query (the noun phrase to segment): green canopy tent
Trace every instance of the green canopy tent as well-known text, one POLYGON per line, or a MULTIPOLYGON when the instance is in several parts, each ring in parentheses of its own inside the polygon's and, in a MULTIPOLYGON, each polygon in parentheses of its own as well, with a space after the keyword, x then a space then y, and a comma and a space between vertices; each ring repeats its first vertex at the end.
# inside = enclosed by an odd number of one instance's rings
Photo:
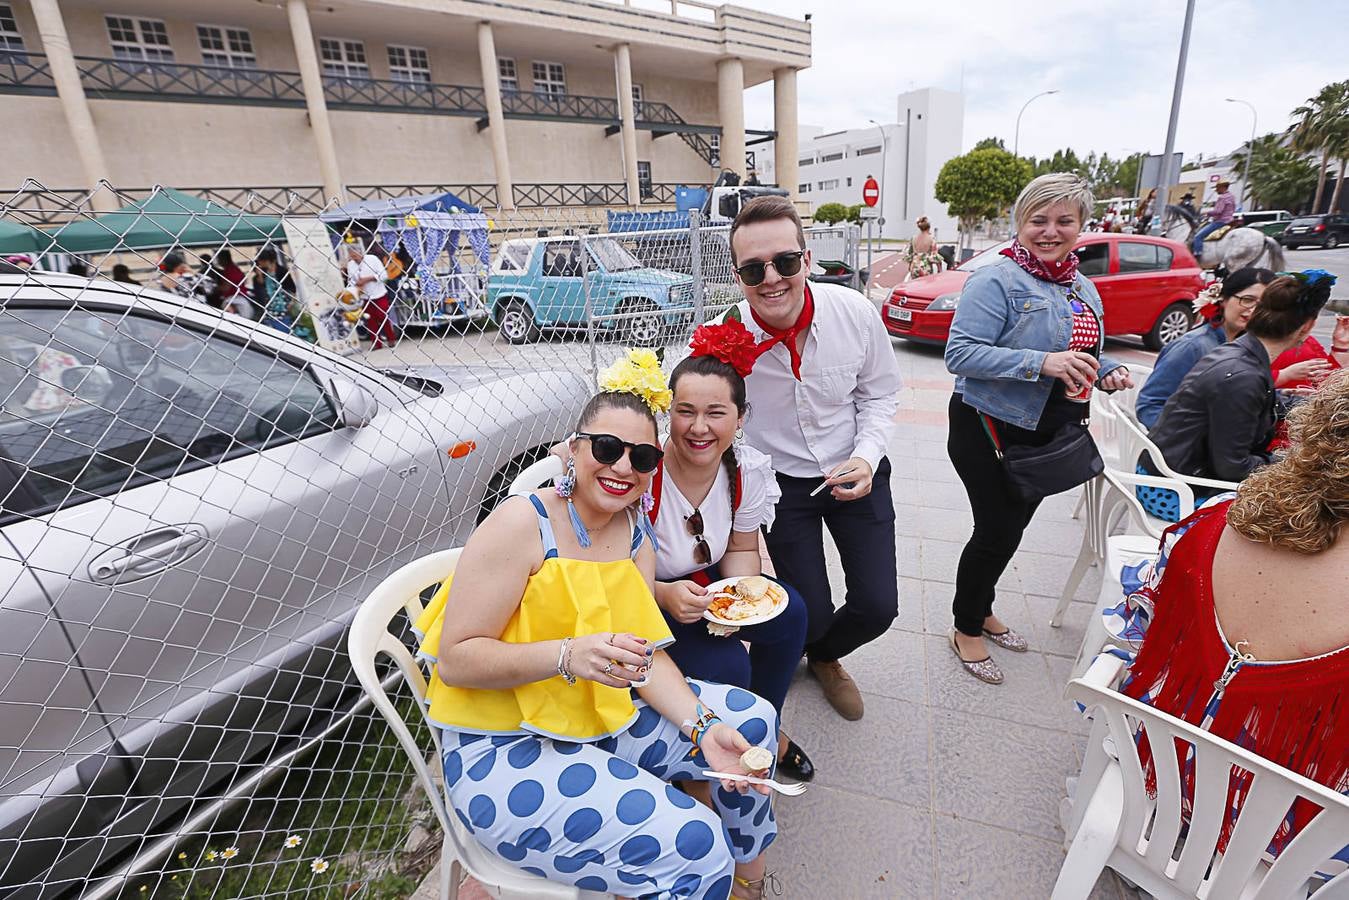
POLYGON ((40 253, 52 248, 52 238, 43 232, 23 224, 0 218, 0 255, 40 253))
POLYGON ((88 253, 190 247, 276 243, 285 239, 280 217, 255 215, 172 189, 158 189, 149 197, 112 212, 47 230, 58 250, 70 253, 88 253))

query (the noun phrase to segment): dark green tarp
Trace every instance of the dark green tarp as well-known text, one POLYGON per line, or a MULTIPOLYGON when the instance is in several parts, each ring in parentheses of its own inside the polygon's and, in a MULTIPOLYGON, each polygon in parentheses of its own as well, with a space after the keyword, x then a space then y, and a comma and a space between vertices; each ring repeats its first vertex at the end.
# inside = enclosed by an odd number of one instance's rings
POLYGON ((39 253, 51 248, 52 239, 49 235, 23 224, 0 218, 0 255, 39 253))
POLYGON ((160 189, 149 197, 115 211, 46 230, 55 239, 56 249, 72 253, 108 252, 122 250, 164 249, 174 247, 210 247, 224 245, 254 245, 285 240, 280 217, 252 215, 225 205, 171 189, 160 189))

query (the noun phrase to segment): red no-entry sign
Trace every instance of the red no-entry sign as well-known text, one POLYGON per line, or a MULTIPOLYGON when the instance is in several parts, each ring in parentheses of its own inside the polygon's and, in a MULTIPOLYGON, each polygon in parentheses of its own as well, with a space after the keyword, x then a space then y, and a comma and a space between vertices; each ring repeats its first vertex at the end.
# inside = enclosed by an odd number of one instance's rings
POLYGON ((874 177, 868 176, 864 184, 863 191, 863 200, 866 205, 870 207, 876 206, 879 200, 879 186, 874 177))

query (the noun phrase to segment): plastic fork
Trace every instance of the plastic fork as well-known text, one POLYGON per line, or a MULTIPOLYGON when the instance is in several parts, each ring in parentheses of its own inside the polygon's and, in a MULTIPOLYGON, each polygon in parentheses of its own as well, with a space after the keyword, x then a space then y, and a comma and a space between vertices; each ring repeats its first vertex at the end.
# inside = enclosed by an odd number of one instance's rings
POLYGON ((786 796, 799 796, 807 790, 807 786, 801 783, 791 784, 784 784, 772 779, 758 778, 741 774, 727 773, 712 771, 703 771, 702 775, 713 778, 741 781, 756 785, 765 785, 786 796))

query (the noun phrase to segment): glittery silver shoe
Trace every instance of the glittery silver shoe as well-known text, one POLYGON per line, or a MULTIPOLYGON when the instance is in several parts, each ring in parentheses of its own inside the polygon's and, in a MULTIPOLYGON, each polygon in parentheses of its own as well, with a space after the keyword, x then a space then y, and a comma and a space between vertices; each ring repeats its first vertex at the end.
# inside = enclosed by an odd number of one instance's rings
POLYGON ((983 682, 994 685, 1001 684, 1004 680, 1002 671, 996 663, 989 657, 976 661, 967 661, 961 655, 956 640, 956 633, 953 629, 949 636, 949 643, 961 666, 972 675, 983 682))
POLYGON ((1029 648, 1028 643, 1025 638, 1009 628, 1005 632, 995 633, 983 629, 983 635, 999 647, 1016 652, 1027 652, 1029 648))

